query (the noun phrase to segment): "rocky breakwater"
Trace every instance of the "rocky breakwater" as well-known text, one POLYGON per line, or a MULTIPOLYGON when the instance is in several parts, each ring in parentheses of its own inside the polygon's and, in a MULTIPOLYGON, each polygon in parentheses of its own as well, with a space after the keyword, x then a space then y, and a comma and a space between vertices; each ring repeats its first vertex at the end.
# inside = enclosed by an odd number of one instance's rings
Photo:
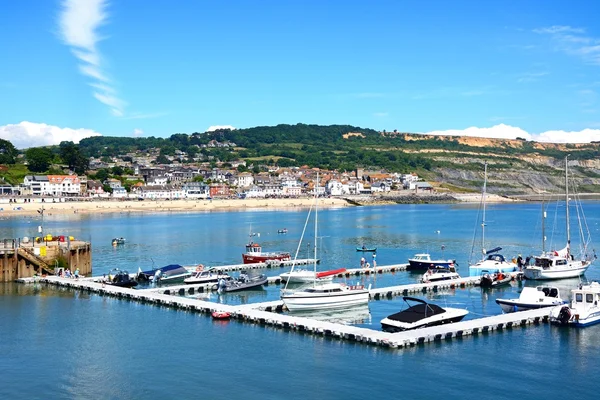
POLYGON ((347 196, 343 198, 349 203, 358 206, 390 204, 419 204, 442 203, 455 203, 461 201, 448 193, 412 193, 400 193, 376 195, 361 195, 347 196))

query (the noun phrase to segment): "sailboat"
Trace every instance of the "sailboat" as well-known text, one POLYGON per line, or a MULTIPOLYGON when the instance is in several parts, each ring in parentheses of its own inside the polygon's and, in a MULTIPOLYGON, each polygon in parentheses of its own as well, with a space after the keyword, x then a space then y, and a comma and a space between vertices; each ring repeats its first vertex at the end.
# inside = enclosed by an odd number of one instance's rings
MULTIPOLYGON (((563 249, 547 252, 545 251, 544 236, 542 232, 542 251, 541 255, 534 257, 534 265, 528 266, 524 269, 524 276, 528 279, 537 279, 541 280, 558 279, 579 277, 584 274, 591 264, 593 258, 587 254, 587 247, 590 241, 589 229, 587 232, 587 237, 583 237, 583 228, 587 229, 587 225, 582 224, 581 218, 579 218, 579 231, 582 235, 582 251, 580 259, 576 259, 571 250, 570 223, 570 205, 568 177, 568 155, 565 159, 565 196, 566 228, 567 241, 566 245, 563 249)), ((578 208, 578 218, 584 215, 578 208)))
MULTIPOLYGON (((317 256, 318 204, 318 174, 317 177, 317 185, 315 185, 315 199, 314 256, 313 273, 315 278, 310 286, 293 291, 288 291, 286 282, 286 288, 282 291, 281 298, 289 311, 306 311, 343 308, 368 304, 369 298, 369 290, 362 285, 349 286, 342 283, 332 283, 318 284, 316 265, 317 256)), ((310 211, 305 224, 305 229, 310 217, 310 211)))
POLYGON ((482 276, 482 274, 497 273, 505 273, 512 272, 517 270, 517 264, 507 261, 503 255, 499 253, 502 249, 500 246, 486 251, 485 246, 486 207, 487 174, 487 161, 484 165, 484 181, 482 193, 482 220, 481 224, 482 232, 482 240, 481 240, 483 259, 476 263, 469 265, 469 276, 482 276))

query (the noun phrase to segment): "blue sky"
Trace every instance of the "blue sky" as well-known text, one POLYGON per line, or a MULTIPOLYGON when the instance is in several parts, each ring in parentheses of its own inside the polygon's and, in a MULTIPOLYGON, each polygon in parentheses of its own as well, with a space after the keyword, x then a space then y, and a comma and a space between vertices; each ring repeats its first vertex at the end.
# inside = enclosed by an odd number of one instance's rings
POLYGON ((600 140, 600 14, 600 1, 375 1, 279 1, 131 0, 123 1, 93 0, 22 0, 2 3, 0 27, 0 47, 0 136, 26 147, 61 139, 74 140, 92 134, 119 136, 167 136, 179 132, 190 133, 218 125, 231 125, 238 128, 285 123, 348 124, 371 128, 412 132, 463 133, 467 127, 473 135, 508 137, 522 136, 545 141, 579 141, 600 140))

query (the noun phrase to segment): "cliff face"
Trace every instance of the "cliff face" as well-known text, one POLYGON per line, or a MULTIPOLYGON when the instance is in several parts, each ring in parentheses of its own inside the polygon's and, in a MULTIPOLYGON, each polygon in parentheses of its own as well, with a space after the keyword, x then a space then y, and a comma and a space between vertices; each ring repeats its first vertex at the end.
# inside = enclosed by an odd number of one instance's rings
MULTIPOLYGON (((483 183, 483 163, 488 162, 488 192, 505 195, 549 193, 564 193, 564 177, 565 171, 564 158, 543 155, 554 152, 575 152, 589 150, 591 154, 597 154, 598 144, 562 144, 529 142, 521 140, 511 140, 469 137, 437 136, 437 140, 449 140, 472 148, 467 150, 445 150, 424 148, 411 151, 423 155, 430 154, 433 160, 437 161, 441 166, 433 169, 431 176, 425 178, 441 186, 445 184, 468 190, 480 191, 483 183), (509 151, 511 149, 522 150, 526 145, 530 152, 509 151)), ((600 192, 600 157, 578 159, 569 159, 569 172, 572 190, 583 192, 600 192)), ((410 141, 421 141, 424 145, 430 137, 425 135, 405 134, 404 139, 410 141)))

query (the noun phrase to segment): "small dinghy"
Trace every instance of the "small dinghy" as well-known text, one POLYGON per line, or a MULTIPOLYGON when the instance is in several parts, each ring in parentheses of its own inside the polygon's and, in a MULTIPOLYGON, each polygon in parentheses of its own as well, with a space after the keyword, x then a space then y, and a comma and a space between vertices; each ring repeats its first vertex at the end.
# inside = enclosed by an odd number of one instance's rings
POLYGON ((397 332, 451 323, 460 321, 469 313, 467 310, 454 308, 443 308, 437 305, 429 303, 421 299, 410 297, 402 297, 409 307, 399 312, 391 315, 381 320, 382 329, 386 332, 397 332))
POLYGON ((490 288, 495 287, 506 284, 509 284, 513 277, 508 273, 499 272, 495 273, 491 273, 488 271, 482 271, 484 272, 480 280, 480 286, 486 288, 490 288))
POLYGON ((211 313, 212 318, 214 319, 223 320, 230 319, 231 315, 229 312, 221 311, 215 311, 211 313))

